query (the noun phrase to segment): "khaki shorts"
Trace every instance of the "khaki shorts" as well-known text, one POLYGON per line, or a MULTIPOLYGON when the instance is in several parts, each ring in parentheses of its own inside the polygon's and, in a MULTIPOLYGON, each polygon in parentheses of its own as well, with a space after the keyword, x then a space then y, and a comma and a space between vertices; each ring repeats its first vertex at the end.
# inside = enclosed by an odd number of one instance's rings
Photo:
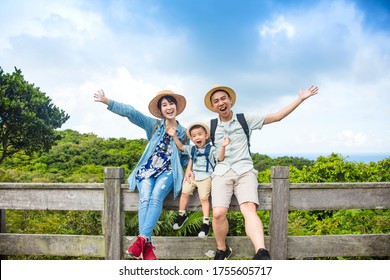
POLYGON ((194 190, 198 187, 199 198, 202 200, 207 199, 210 197, 211 187, 211 178, 209 177, 203 180, 199 181, 198 181, 191 179, 191 184, 187 181, 184 182, 182 190, 182 193, 189 195, 193 195, 194 190))
POLYGON ((252 202, 259 206, 258 189, 258 182, 257 178, 258 172, 254 169, 248 171, 240 175, 236 174, 231 168, 227 173, 221 176, 212 175, 212 207, 220 207, 229 208, 231 201, 232 195, 235 195, 240 206, 243 202, 252 202))

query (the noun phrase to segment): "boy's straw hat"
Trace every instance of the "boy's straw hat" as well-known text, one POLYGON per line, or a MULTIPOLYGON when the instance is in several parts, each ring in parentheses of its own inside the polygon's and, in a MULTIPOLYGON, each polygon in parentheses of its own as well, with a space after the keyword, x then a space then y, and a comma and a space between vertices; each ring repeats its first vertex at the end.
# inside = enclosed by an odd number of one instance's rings
POLYGON ((191 128, 197 125, 202 126, 206 131, 208 136, 207 138, 211 137, 210 136, 210 129, 208 125, 204 123, 200 122, 193 122, 195 123, 191 123, 187 128, 186 133, 189 138, 191 138, 190 132, 191 128))
POLYGON ((177 113, 176 116, 183 112, 186 106, 186 100, 184 96, 175 93, 170 90, 161 90, 150 102, 148 108, 151 114, 156 117, 159 118, 163 118, 163 116, 160 110, 160 108, 158 108, 158 102, 162 97, 167 96, 171 96, 176 99, 177 103, 176 109, 177 113))
POLYGON ((205 106, 210 110, 214 112, 214 110, 210 99, 213 93, 220 90, 223 91, 227 92, 231 98, 232 102, 232 108, 235 103, 236 99, 236 95, 233 89, 229 88, 230 87, 224 86, 214 85, 212 89, 207 92, 204 99, 205 106))

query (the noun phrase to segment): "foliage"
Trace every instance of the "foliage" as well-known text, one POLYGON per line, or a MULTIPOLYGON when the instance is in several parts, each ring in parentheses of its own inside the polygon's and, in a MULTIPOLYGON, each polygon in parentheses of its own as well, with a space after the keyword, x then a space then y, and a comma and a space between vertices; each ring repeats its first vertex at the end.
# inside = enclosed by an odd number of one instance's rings
POLYGON ((39 151, 48 151, 54 143, 56 139, 55 129, 59 128, 68 120, 69 116, 62 110, 51 103, 51 99, 37 87, 25 81, 20 70, 16 69, 12 74, 5 74, 0 66, 0 139, 1 143, 0 150, 0 164, 7 158, 22 150, 27 154, 39 151))
POLYGON ((294 211, 289 214, 289 224, 288 235, 318 235, 341 234, 366 234, 371 233, 382 234, 390 234, 390 210, 372 210, 350 209, 343 209, 335 211, 294 211))
POLYGON ((146 145, 146 140, 128 140, 124 138, 117 139, 113 138, 106 139, 100 138, 93 134, 81 134, 76 131, 70 130, 56 131, 58 139, 53 147, 47 152, 36 153, 29 155, 22 151, 18 152, 11 158, 5 160, 2 166, 4 168, 0 174, 0 181, 8 181, 29 182, 33 181, 48 182, 75 182, 84 183, 103 182, 103 169, 107 166, 114 166, 123 167, 127 175, 134 168, 140 157, 146 145))
POLYGON ((101 222, 101 216, 100 212, 92 211, 70 211, 36 210, 32 211, 16 210, 7 210, 7 232, 14 233, 28 233, 33 234, 37 233, 54 234, 64 234, 87 235, 102 235, 101 222))
POLYGON ((250 154, 252 155, 252 157, 255 169, 259 171, 260 172, 265 171, 269 169, 273 166, 294 166, 300 170, 302 170, 305 166, 309 166, 313 165, 314 161, 312 160, 307 159, 299 157, 290 157, 288 156, 278 157, 274 159, 266 155, 258 154, 259 153, 250 154))

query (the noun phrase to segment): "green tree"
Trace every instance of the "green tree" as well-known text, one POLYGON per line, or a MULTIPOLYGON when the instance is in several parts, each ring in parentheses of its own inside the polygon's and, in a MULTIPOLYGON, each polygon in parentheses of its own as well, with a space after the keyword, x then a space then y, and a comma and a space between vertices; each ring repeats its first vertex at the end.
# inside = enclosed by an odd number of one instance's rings
POLYGON ((36 151, 48 151, 54 143, 56 139, 56 128, 60 128, 68 119, 69 115, 51 103, 51 99, 36 86, 24 80, 21 70, 17 69, 11 74, 6 74, 0 66, 0 139, 1 143, 0 150, 0 163, 18 151, 23 150, 27 153, 30 154, 36 151))

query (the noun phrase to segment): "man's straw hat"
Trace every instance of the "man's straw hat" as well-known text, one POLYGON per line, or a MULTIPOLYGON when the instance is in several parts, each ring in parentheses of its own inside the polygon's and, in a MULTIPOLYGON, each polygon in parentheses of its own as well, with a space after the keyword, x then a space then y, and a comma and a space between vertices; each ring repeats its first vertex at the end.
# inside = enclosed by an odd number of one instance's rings
POLYGON ((230 87, 215 85, 212 89, 207 92, 204 99, 205 106, 210 110, 214 112, 214 110, 211 101, 211 96, 217 91, 224 91, 228 93, 231 98, 232 102, 232 108, 235 103, 236 99, 236 95, 233 89, 229 88, 230 87))

